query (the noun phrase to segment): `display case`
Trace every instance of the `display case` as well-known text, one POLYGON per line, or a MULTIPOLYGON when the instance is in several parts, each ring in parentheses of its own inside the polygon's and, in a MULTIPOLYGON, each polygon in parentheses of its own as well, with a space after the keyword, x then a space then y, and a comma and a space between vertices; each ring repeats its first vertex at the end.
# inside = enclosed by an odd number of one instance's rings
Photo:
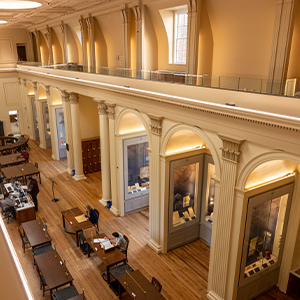
POLYGON ((289 211, 293 188, 293 183, 260 193, 260 189, 256 189, 258 194, 248 198, 248 203, 245 230, 242 259, 241 264, 239 286, 239 295, 238 299, 250 299, 253 295, 249 297, 246 295, 253 292, 254 285, 257 295, 274 286, 277 282, 281 260, 289 211))
POLYGON ((203 154, 176 160, 170 162, 170 189, 169 196, 170 194, 169 206, 169 231, 168 250, 169 250, 178 246, 199 238, 200 206, 202 186, 203 154))
POLYGON ((131 138, 123 140, 124 152, 124 184, 125 206, 125 214, 142 208, 148 207, 149 203, 149 180, 150 176, 149 171, 149 160, 148 141, 147 136, 142 136, 140 137, 131 138))

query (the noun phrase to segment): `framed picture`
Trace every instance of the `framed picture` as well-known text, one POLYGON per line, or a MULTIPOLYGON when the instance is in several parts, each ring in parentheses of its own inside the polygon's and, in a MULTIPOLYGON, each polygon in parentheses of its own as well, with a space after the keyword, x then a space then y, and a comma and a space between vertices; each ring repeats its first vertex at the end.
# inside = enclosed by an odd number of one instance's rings
POLYGON ((149 173, 149 166, 143 166, 145 167, 141 167, 140 170, 140 179, 147 178, 148 178, 150 174, 149 173))

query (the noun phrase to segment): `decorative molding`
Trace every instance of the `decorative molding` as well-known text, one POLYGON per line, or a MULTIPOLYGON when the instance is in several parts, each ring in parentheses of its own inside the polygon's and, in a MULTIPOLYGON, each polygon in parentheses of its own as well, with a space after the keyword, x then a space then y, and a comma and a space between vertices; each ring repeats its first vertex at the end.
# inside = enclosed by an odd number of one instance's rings
POLYGON ((22 84, 21 80, 22 81, 19 77, 18 80, 18 84, 21 85, 22 84))
POLYGON ((37 82, 32 82, 32 84, 34 91, 35 95, 37 95, 37 82))
POLYGON ((148 246, 157 253, 162 253, 162 249, 160 245, 159 245, 152 239, 151 238, 148 242, 148 246))
POLYGON ((161 136, 162 126, 162 122, 164 118, 162 117, 156 116, 151 114, 147 114, 147 115, 150 119, 151 120, 151 124, 149 124, 151 132, 152 133, 156 135, 157 135, 161 136))
POLYGON ((126 3, 125 5, 125 9, 122 9, 121 13, 122 11, 123 21, 123 25, 128 24, 128 19, 129 21, 128 15, 129 13, 128 8, 126 3))
POLYGON ((61 29, 62 34, 64 35, 65 34, 65 30, 64 21, 61 21, 60 27, 61 29))
POLYGON ((115 119, 115 110, 116 104, 112 103, 104 102, 106 103, 108 116, 111 119, 115 119))
POLYGON ((70 101, 69 96, 70 96, 68 92, 64 90, 62 90, 61 93, 62 102, 69 102, 70 101))
POLYGON ((22 82, 25 88, 27 86, 27 82, 26 79, 22 79, 22 82))
POLYGON ((107 107, 104 100, 103 100, 99 102, 98 103, 98 107, 97 105, 98 110, 98 114, 101 115, 106 115, 107 113, 107 107))
POLYGON ((3 83, 4 93, 4 95, 6 106, 10 107, 11 106, 15 106, 20 105, 20 96, 17 82, 6 82, 8 83, 3 83))
POLYGON ((218 295, 213 291, 208 291, 210 292, 206 295, 207 299, 212 300, 224 300, 223 298, 218 295))
POLYGON ((92 16, 91 18, 90 14, 88 18, 86 18, 86 22, 88 31, 91 31, 92 29, 92 18, 91 20, 92 16))
POLYGON ((84 29, 84 21, 83 16, 80 16, 79 20, 78 20, 80 27, 80 28, 83 33, 84 29))
POLYGON ((48 97, 50 96, 50 85, 45 85, 45 90, 47 98, 48 97))
POLYGON ((243 139, 233 138, 225 135, 219 134, 218 135, 220 139, 221 139, 223 143, 223 147, 219 148, 222 150, 222 159, 230 161, 236 163, 238 162, 240 154, 241 154, 240 150, 240 146, 244 143, 245 140, 243 139))
POLYGON ((71 104, 77 104, 79 103, 78 94, 73 92, 72 91, 69 95, 69 99, 71 104))

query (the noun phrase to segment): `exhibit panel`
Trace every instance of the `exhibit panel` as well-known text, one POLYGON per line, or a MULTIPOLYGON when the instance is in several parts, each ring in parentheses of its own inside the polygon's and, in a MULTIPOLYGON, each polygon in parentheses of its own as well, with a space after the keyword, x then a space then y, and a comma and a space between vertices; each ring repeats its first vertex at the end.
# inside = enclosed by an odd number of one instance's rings
POLYGON ((49 114, 49 110, 47 102, 43 102, 42 105, 42 110, 44 123, 45 133, 46 148, 50 148, 51 146, 51 136, 50 125, 49 114))
POLYGON ((125 197, 124 202, 124 210, 125 214, 141 209, 149 207, 149 153, 148 148, 149 146, 147 136, 141 136, 123 140, 124 158, 124 193, 125 197))
POLYGON ((36 104, 35 97, 31 97, 32 114, 33 121, 34 127, 34 132, 33 130, 34 135, 34 139, 36 140, 40 139, 39 138, 38 121, 37 116, 36 104))
MULTIPOLYGON (((251 299, 276 285, 279 275, 281 260, 286 232, 287 224, 291 202, 294 183, 289 183, 280 187, 280 182, 275 185, 271 185, 269 190, 258 188, 251 192, 250 198, 246 193, 247 203, 247 209, 242 258, 240 270, 239 286, 238 295, 238 299, 251 299)), ((282 180, 281 184, 285 184, 282 180)))
POLYGON ((57 135, 59 155, 58 159, 63 159, 67 157, 66 142, 65 129, 65 125, 63 108, 62 107, 60 108, 56 108, 55 111, 56 119, 57 135))

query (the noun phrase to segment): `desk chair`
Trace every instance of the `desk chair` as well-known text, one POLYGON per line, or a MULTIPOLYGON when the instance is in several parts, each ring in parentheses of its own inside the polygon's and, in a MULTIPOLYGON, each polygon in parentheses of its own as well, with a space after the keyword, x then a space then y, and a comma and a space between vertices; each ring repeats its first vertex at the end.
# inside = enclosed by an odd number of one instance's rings
POLYGON ((55 300, 65 300, 70 299, 78 295, 80 295, 79 294, 77 290, 74 285, 72 285, 55 292, 55 293, 52 294, 52 299, 55 300))
POLYGON ((31 250, 33 254, 34 265, 36 264, 35 261, 35 256, 39 256, 38 255, 52 251, 53 251, 52 245, 50 244, 46 244, 48 245, 44 245, 31 250))
POLYGON ((160 282, 154 277, 152 277, 152 281, 151 282, 159 292, 161 292, 162 286, 160 282))
POLYGON ((94 208, 94 210, 96 214, 98 219, 96 224, 93 225, 97 228, 98 231, 99 229, 99 216, 100 214, 98 210, 94 208))
MULTIPOLYGON (((129 244, 129 240, 127 236, 125 235, 123 236, 126 242, 127 243, 126 248, 124 252, 124 253, 126 256, 127 258, 127 252, 129 244)), ((128 259, 127 260, 128 262, 128 259)))
POLYGON ((49 290, 49 287, 47 290, 46 286, 47 288, 47 285, 41 272, 38 270, 38 274, 40 279, 40 289, 42 289, 43 293, 43 297, 45 293, 45 292, 49 290))
POLYGON ((9 220, 10 218, 15 219, 15 210, 12 206, 12 208, 4 208, 2 202, 0 202, 1 213, 3 217, 3 220, 7 219, 7 223, 9 223, 9 220))
POLYGON ((18 231, 21 238, 22 242, 23 253, 25 253, 25 249, 26 245, 30 247, 27 248, 31 247, 30 243, 27 237, 25 236, 24 235, 21 231, 19 227, 18 230, 18 231))

